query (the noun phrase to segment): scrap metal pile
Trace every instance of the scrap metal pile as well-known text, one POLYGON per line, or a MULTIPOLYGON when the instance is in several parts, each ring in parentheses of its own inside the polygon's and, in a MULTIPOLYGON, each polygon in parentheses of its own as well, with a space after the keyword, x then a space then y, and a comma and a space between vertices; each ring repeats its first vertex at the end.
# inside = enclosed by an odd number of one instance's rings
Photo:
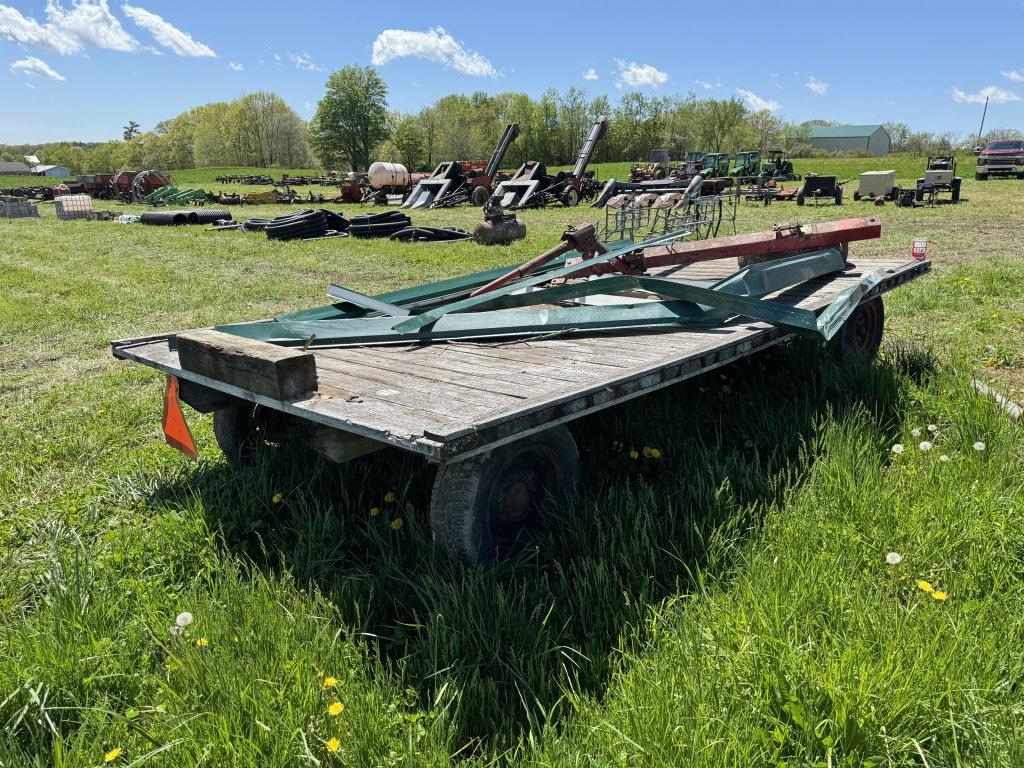
POLYGON ((334 284, 327 293, 339 301, 329 306, 283 315, 268 321, 219 326, 218 331, 285 346, 320 347, 424 343, 463 339, 588 332, 720 323, 739 315, 828 341, 857 306, 862 296, 886 276, 885 270, 863 275, 858 283, 842 292, 820 313, 768 298, 779 291, 845 270, 848 243, 881 236, 878 217, 849 219, 804 226, 779 226, 767 232, 680 243, 686 232, 675 232, 638 244, 627 240, 611 245, 599 240, 593 224, 567 230, 559 244, 515 269, 501 268, 370 297, 334 284), (717 282, 688 277, 683 266, 716 259, 736 259, 740 269, 717 282))

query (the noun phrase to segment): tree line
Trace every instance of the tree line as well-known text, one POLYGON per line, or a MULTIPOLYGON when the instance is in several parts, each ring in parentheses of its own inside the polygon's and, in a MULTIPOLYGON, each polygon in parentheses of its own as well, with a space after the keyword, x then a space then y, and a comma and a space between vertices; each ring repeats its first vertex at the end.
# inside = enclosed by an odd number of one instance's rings
MULTIPOLYGON (((520 92, 448 94, 412 114, 389 110, 387 85, 373 67, 348 66, 330 75, 313 118, 307 123, 274 92, 249 93, 231 102, 215 102, 198 106, 142 132, 134 120, 125 125, 122 139, 98 143, 64 142, 41 145, 0 146, 0 160, 20 160, 24 154, 36 154, 47 164, 67 166, 73 173, 94 173, 126 168, 256 167, 366 169, 373 160, 397 161, 414 170, 429 170, 444 160, 487 160, 507 123, 519 123, 521 133, 504 158, 503 167, 515 167, 530 159, 554 166, 573 164, 594 121, 603 114, 609 117, 609 132, 596 147, 594 162, 645 160, 653 149, 666 149, 675 160, 689 151, 734 152, 751 149, 781 149, 797 157, 829 154, 812 148, 808 142, 811 126, 837 124, 823 119, 794 124, 766 110, 752 111, 739 99, 698 98, 695 94, 655 96, 636 91, 624 93, 614 104, 607 95, 592 95, 575 85, 560 93, 551 88, 536 98, 520 92)), ((914 131, 905 123, 886 123, 893 153, 923 154, 969 150, 979 141, 976 135, 914 131)), ((988 132, 981 140, 1021 137, 1020 131, 1001 129, 988 132)))

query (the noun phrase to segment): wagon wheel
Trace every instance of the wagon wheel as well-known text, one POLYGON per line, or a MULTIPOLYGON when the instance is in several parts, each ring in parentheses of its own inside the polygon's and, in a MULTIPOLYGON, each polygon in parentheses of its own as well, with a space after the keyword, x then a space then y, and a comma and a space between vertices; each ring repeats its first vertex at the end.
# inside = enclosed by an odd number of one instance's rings
POLYGON ((562 196, 561 201, 565 207, 575 207, 580 203, 581 195, 578 189, 571 187, 566 190, 562 196))
POLYGON ((215 411, 213 417, 213 427, 217 443, 230 465, 235 469, 242 469, 253 465, 256 453, 265 442, 265 429, 263 410, 251 403, 246 402, 215 411))
POLYGON ((579 454, 572 436, 564 426, 558 426, 497 449, 485 455, 442 466, 435 481, 431 500, 430 521, 435 543, 453 557, 471 565, 491 562, 516 552, 542 524, 542 505, 546 498, 571 495, 579 483, 581 471, 579 454))
POLYGON ((470 200, 473 205, 477 207, 483 207, 487 202, 490 196, 490 193, 488 189, 482 186, 479 186, 474 188, 470 196, 470 200))
POLYGON ((882 340, 884 324, 884 310, 881 296, 859 305, 847 320, 831 342, 831 350, 839 359, 845 361, 855 359, 870 361, 876 356, 882 340))

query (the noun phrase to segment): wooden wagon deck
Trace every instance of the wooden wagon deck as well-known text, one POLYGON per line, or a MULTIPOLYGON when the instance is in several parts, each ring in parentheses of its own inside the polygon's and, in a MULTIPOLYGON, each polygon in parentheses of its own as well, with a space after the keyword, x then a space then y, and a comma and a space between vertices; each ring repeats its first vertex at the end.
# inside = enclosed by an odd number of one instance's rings
MULTIPOLYGON (((313 394, 282 402, 182 369, 170 334, 113 342, 114 356, 134 360, 178 377, 339 430, 411 451, 437 462, 457 460, 675 383, 773 344, 792 335, 767 323, 736 318, 713 326, 480 341, 463 341, 414 346, 356 347, 314 350, 318 387, 313 394)), ((775 295, 776 300, 813 310, 824 308, 835 295, 875 269, 886 269, 890 274, 862 299, 870 299, 928 271, 931 262, 887 260, 853 260, 845 272, 813 280, 775 295)), ((671 279, 718 280, 736 271, 735 260, 720 260, 658 270, 655 275, 671 279)))

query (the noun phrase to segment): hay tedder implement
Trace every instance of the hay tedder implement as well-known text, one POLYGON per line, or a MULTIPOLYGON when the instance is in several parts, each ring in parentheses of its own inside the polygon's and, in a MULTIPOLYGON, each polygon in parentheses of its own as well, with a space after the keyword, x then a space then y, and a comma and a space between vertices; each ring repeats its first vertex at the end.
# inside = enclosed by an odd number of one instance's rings
POLYGON ((507 125, 487 164, 467 161, 453 161, 440 164, 430 176, 419 181, 401 207, 409 209, 451 207, 467 202, 482 207, 491 196, 492 187, 501 163, 509 147, 520 132, 518 124, 512 123, 507 125))
POLYGON ((538 161, 530 161, 523 164, 511 178, 498 184, 491 197, 493 204, 510 210, 537 207, 544 207, 557 201, 567 207, 575 207, 583 200, 592 200, 601 191, 601 185, 587 168, 599 141, 607 131, 607 117, 601 116, 594 124, 580 151, 572 171, 561 171, 555 174, 548 174, 546 166, 538 161))

